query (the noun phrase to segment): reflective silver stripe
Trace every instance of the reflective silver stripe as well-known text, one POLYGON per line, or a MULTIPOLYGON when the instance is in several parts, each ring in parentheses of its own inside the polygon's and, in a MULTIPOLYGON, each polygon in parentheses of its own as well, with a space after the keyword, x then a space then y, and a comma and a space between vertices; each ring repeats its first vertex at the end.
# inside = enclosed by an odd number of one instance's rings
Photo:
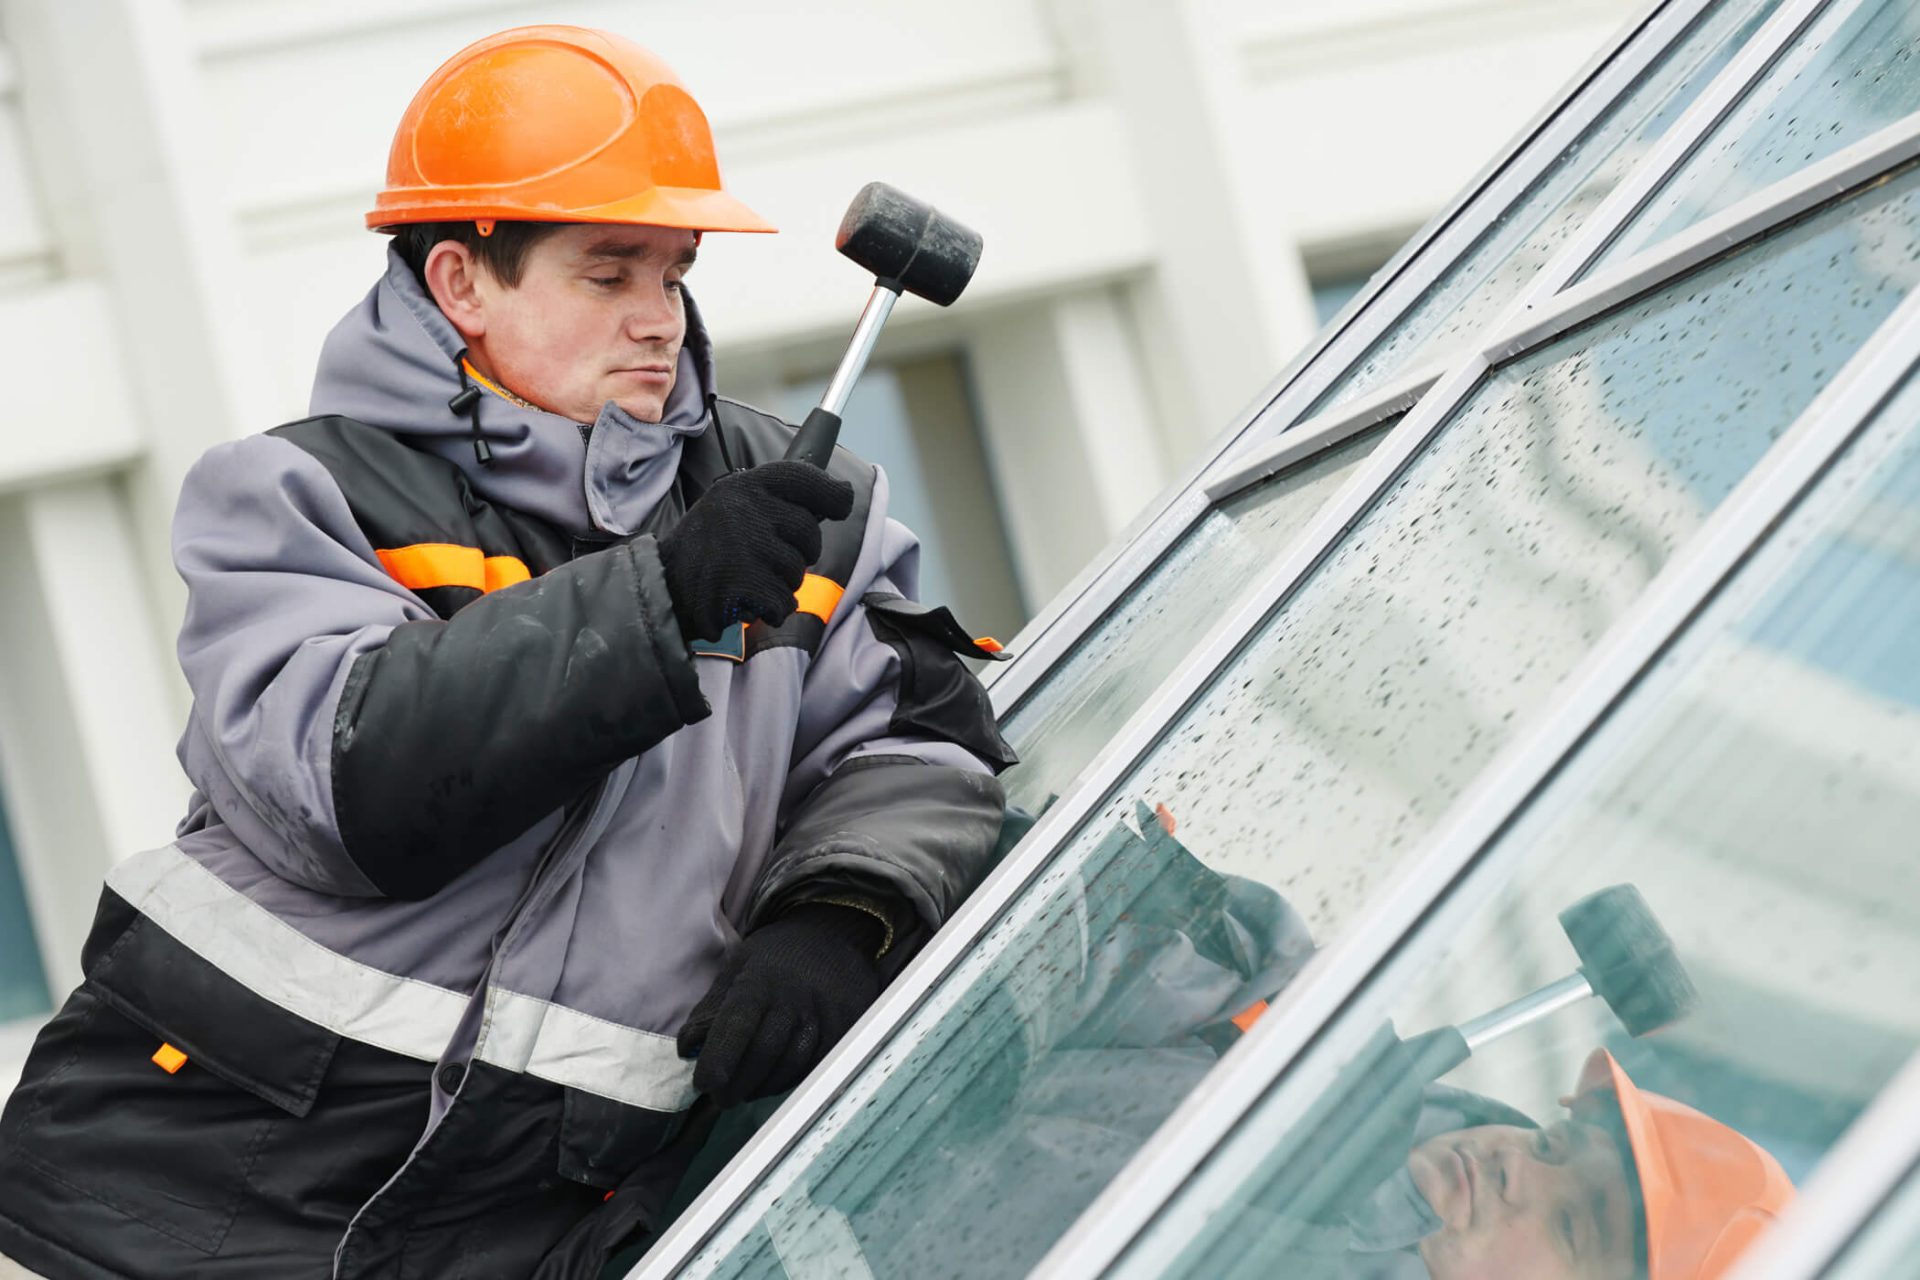
POLYGON ((677 1112, 690 1106, 695 1096, 691 1083, 694 1062, 679 1058, 674 1037, 629 1027, 533 997, 496 987, 489 991, 489 1015, 475 1055, 480 1061, 604 1096, 619 1102, 656 1111, 677 1112))
POLYGON ((107 885, 176 940, 266 1000, 341 1035, 420 1060, 435 1062, 452 1036, 468 1000, 463 994, 366 966, 314 942, 171 845, 142 852, 112 868, 107 885))
MULTIPOLYGON (((437 1062, 454 1034, 469 1000, 459 992, 374 969, 317 943, 226 883, 172 845, 146 851, 118 864, 107 876, 110 887, 177 941, 265 999, 331 1031, 419 1060, 437 1062)), ((493 1065, 657 1111, 677 1112, 692 1104, 692 1063, 678 1058, 673 1037, 625 1026, 497 987, 489 990, 490 1014, 475 1057, 493 1065)))

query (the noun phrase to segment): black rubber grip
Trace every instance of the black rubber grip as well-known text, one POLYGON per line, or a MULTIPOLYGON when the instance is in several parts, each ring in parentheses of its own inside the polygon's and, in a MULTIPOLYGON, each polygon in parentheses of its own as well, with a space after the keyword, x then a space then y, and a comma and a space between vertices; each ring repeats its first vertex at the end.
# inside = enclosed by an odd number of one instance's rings
POLYGON ((804 461, 825 469, 830 461, 842 423, 841 417, 818 406, 811 410, 785 454, 785 459, 804 461))

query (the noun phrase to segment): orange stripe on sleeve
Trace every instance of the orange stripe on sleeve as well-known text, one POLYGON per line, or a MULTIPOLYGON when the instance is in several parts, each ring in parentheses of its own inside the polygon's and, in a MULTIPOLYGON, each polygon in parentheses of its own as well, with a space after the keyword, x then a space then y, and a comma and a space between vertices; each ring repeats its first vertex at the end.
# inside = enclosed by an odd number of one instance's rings
POLYGON ((462 586, 485 590, 484 556, 479 548, 429 543, 398 548, 377 550, 376 554, 389 573, 397 582, 411 590, 450 586, 462 586))
POLYGON ((381 563, 396 581, 411 590, 453 586, 466 587, 487 592, 528 579, 531 575, 527 566, 515 556, 486 557, 478 547, 429 543, 375 551, 381 563))
POLYGON ((530 579, 531 573, 526 564, 518 558, 509 556, 493 556, 485 558, 483 565, 483 591, 489 592, 530 579))
POLYGON ((807 574, 795 595, 797 611, 815 616, 824 622, 829 622, 844 594, 845 588, 829 579, 818 575, 807 574))

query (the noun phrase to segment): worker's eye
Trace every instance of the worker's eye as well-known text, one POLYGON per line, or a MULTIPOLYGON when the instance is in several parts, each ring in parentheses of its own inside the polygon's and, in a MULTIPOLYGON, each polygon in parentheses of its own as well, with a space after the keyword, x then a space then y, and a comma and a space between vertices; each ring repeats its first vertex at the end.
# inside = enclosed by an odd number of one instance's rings
POLYGON ((1537 1159, 1546 1160, 1551 1152, 1551 1145, 1550 1140, 1545 1130, 1535 1130, 1531 1140, 1531 1147, 1532 1153, 1537 1159))
POLYGON ((676 293, 683 291, 684 287, 684 283, 683 279, 671 278, 665 281, 665 287, 669 292, 676 293))
POLYGON ((618 276, 610 277, 589 277, 589 283, 604 289, 609 289, 623 283, 625 278, 618 276))
POLYGON ((1558 1224, 1562 1239, 1570 1254, 1575 1250, 1575 1226, 1573 1214, 1570 1210, 1562 1209, 1558 1215, 1558 1224))

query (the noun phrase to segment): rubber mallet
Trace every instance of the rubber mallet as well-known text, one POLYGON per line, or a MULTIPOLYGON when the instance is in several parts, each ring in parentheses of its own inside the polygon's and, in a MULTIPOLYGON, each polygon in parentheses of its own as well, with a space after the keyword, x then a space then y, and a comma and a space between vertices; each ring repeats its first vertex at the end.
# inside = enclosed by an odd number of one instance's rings
POLYGON ((835 241, 839 252, 875 275, 874 288, 858 322, 847 351, 817 407, 811 410, 785 455, 825 468, 836 444, 845 403, 871 355, 881 329, 900 295, 906 291, 943 307, 955 301, 968 284, 978 264, 984 243, 980 235, 930 206, 885 183, 872 182, 856 194, 841 223, 835 241))

